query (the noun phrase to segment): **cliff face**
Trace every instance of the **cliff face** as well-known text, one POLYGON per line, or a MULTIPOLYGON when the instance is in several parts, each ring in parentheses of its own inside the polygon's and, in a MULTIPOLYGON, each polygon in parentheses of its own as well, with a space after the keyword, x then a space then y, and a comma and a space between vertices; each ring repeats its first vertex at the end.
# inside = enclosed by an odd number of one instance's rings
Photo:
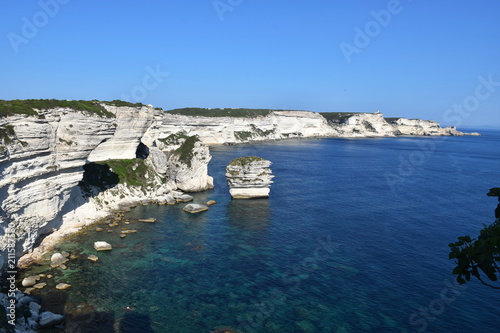
POLYGON ((114 119, 91 116, 62 109, 41 112, 46 119, 18 116, 0 119, 2 126, 12 126, 15 136, 9 139, 10 143, 4 146, 4 159, 1 164, 0 191, 2 223, 0 229, 0 252, 5 250, 3 241, 4 229, 9 221, 14 221, 16 226, 17 253, 20 254, 31 249, 39 236, 57 228, 64 213, 69 211, 72 204, 79 196, 75 190, 83 175, 83 166, 88 155, 104 140, 112 136, 114 119))
POLYGON ((203 143, 208 144, 239 143, 244 142, 309 137, 320 137, 331 136, 335 134, 334 130, 328 125, 326 119, 317 113, 302 111, 272 111, 267 116, 249 117, 217 117, 189 116, 166 113, 162 120, 158 125, 158 130, 164 138, 171 134, 180 132, 190 135, 197 135, 203 143))
POLYGON ((344 115, 335 115, 335 117, 328 117, 332 115, 325 113, 321 114, 328 119, 328 124, 334 129, 336 136, 345 137, 390 137, 395 136, 395 129, 385 121, 382 113, 356 113, 344 115))
POLYGON ((211 159, 208 147, 201 143, 201 141, 195 136, 183 140, 182 144, 176 149, 170 152, 168 160, 168 178, 173 180, 180 190, 188 192, 195 192, 213 188, 213 178, 208 175, 208 164, 211 159))
POLYGON ((220 117, 192 116, 166 113, 156 125, 160 138, 165 138, 170 135, 181 133, 189 135, 197 135, 204 144, 227 144, 296 138, 321 137, 393 137, 399 135, 463 135, 465 134, 451 127, 441 128, 439 124, 433 121, 419 120, 411 120, 403 118, 389 118, 389 122, 384 118, 382 113, 319 113, 303 111, 271 111, 267 116, 240 117, 218 116, 220 117))
POLYGON ((118 107, 105 105, 110 117, 64 108, 38 110, 38 116, 15 115, 0 118, 1 140, 0 153, 0 268, 4 263, 6 246, 5 231, 9 222, 14 222, 16 239, 16 253, 18 257, 32 250, 41 237, 45 237, 35 252, 25 256, 19 263, 23 264, 40 255, 63 235, 71 233, 120 207, 140 201, 156 200, 170 202, 181 194, 175 190, 182 188, 187 191, 198 191, 211 187, 210 179, 206 173, 210 156, 206 147, 199 142, 189 157, 178 164, 183 176, 171 177, 175 172, 166 155, 174 148, 164 144, 161 151, 154 140, 149 140, 149 147, 140 142, 154 123, 159 112, 151 107, 118 107), (86 173, 102 174, 102 179, 93 177, 86 185, 83 181, 86 173), (112 182, 110 176, 116 177, 112 182))
POLYGON ((459 131, 454 127, 448 127, 442 128, 439 123, 431 120, 412 119, 400 118, 387 118, 388 123, 393 127, 395 132, 399 135, 416 135, 435 136, 446 135, 461 136, 465 134, 465 133, 459 131))

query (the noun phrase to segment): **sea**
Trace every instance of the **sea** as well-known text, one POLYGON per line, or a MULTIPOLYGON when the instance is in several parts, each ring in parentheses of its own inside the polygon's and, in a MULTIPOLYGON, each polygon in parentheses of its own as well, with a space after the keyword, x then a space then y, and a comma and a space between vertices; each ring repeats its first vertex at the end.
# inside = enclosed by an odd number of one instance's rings
MULTIPOLYGON (((441 332, 500 332, 500 291, 483 285, 474 279, 464 285, 457 284, 452 271, 455 265, 448 257, 450 250, 448 245, 464 235, 476 237, 483 226, 493 223, 497 198, 485 195, 491 187, 500 187, 500 131, 475 129, 483 136, 443 137, 341 138, 299 139, 249 144, 212 146, 209 174, 214 177, 215 189, 193 194, 195 203, 216 202, 208 211, 193 215, 183 211, 184 204, 165 206, 150 205, 133 208, 117 226, 95 225, 61 242, 55 251, 66 251, 74 255, 66 270, 50 268, 46 259, 24 271, 23 275, 52 274, 53 278, 41 278, 49 285, 32 293, 41 297, 43 309, 66 314, 66 332, 169 332, 173 333, 250 332, 308 333, 319 332, 441 332), (271 160, 274 177, 269 199, 231 200, 225 178, 225 167, 233 159, 242 156, 257 156, 271 160), (92 244, 99 239, 113 244, 112 252, 96 252, 92 244), (58 290, 53 287, 60 282, 72 284, 68 290, 58 290), (122 229, 138 230, 120 239, 122 229), (141 218, 157 218, 155 223, 137 222, 141 218), (96 263, 86 259, 91 253, 100 257, 96 263)), ((61 332, 47 329, 43 332, 61 332)))

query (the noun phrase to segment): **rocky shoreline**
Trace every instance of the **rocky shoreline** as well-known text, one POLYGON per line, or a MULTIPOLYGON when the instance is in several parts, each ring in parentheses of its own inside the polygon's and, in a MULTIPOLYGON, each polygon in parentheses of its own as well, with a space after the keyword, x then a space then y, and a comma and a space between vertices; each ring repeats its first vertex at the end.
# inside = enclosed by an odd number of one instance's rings
MULTIPOLYGON (((46 310, 41 312, 40 296, 32 296, 38 291, 49 287, 62 291, 67 289, 71 292, 72 285, 67 283, 65 279, 56 274, 49 273, 56 269, 62 272, 75 266, 75 260, 88 260, 89 264, 99 262, 99 255, 89 255, 76 252, 56 251, 57 246, 66 239, 75 234, 65 235, 58 239, 54 238, 50 248, 45 248, 44 252, 23 262, 20 279, 23 291, 17 290, 15 295, 17 312, 25 313, 21 319, 16 321, 16 329, 27 333, 36 332, 41 328, 52 328, 66 330, 65 321, 66 313, 57 314, 46 310), (44 268, 49 271, 40 274, 26 275, 26 271, 29 271, 32 264, 37 264, 38 269, 44 268)), ((136 229, 139 224, 146 225, 156 223, 156 218, 139 218, 133 219, 125 217, 125 213, 138 206, 145 205, 165 205, 186 204, 183 209, 188 213, 198 213, 209 209, 209 207, 217 203, 212 199, 203 204, 189 203, 193 200, 193 196, 180 192, 175 192, 174 201, 141 201, 97 220, 92 224, 80 229, 77 233, 93 233, 96 239, 102 239, 98 235, 115 235, 117 243, 95 240, 93 249, 98 252, 113 250, 113 245, 121 245, 117 240, 129 237, 135 237, 132 235, 141 231, 136 229), (192 212, 191 207, 203 207, 192 212)), ((5 294, 0 293, 0 305, 6 302, 5 309, 9 302, 9 297, 5 294)))

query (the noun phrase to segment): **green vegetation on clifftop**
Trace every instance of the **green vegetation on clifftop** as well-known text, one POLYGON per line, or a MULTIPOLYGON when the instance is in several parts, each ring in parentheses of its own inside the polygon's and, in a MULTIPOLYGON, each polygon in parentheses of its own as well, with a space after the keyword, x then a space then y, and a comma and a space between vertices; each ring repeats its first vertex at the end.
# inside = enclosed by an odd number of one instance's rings
POLYGON ((0 117, 4 117, 16 115, 41 116, 36 110, 45 110, 57 108, 65 108, 77 111, 82 111, 97 115, 101 117, 115 117, 115 115, 104 108, 99 101, 67 100, 43 99, 30 99, 26 100, 0 100, 0 117))
POLYGON ((114 100, 112 101, 105 101, 103 102, 104 104, 119 107, 141 107, 145 106, 144 104, 140 103, 133 103, 120 100, 114 100))
POLYGON ((231 117, 248 118, 252 118, 261 117, 269 115, 272 110, 270 109, 257 109, 235 108, 220 108, 216 109, 202 108, 182 108, 166 111, 172 114, 175 114, 188 116, 219 117, 231 117))
POLYGON ((14 128, 12 125, 5 125, 2 127, 0 127, 0 140, 1 140, 6 144, 7 144, 11 143, 13 138, 15 137, 15 133, 14 128))
POLYGON ((320 115, 322 116, 330 122, 339 123, 345 122, 347 119, 357 114, 361 114, 358 112, 321 112, 320 115))
POLYGON ((163 143, 167 146, 174 145, 178 145, 182 143, 180 142, 190 137, 183 131, 180 132, 174 133, 165 138, 160 138, 157 140, 163 143))
POLYGON ((147 184, 148 180, 147 174, 150 170, 143 160, 144 159, 136 158, 134 159, 110 160, 103 162, 98 162, 98 164, 104 165, 108 165, 111 171, 118 175, 119 183, 126 183, 132 186, 142 186, 147 184))
POLYGON ((249 164, 252 162, 257 161, 261 161, 265 160, 265 159, 255 156, 243 156, 245 157, 240 157, 233 160, 228 164, 231 166, 244 166, 249 164))
POLYGON ((180 147, 173 152, 173 154, 178 156, 180 161, 186 164, 190 167, 191 167, 191 162, 194 155, 193 150, 195 146, 196 143, 200 141, 198 137, 199 136, 189 136, 180 147))

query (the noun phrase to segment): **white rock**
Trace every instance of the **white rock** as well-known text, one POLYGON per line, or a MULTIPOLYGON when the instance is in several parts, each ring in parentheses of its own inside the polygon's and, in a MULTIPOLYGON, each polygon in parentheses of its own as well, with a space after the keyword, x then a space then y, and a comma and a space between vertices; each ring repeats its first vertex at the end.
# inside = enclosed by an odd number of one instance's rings
POLYGON ((132 159, 136 157, 136 151, 142 137, 153 121, 154 109, 150 107, 143 107, 139 109, 132 107, 118 107, 108 106, 107 109, 116 114, 116 129, 113 136, 108 140, 102 143, 89 155, 88 160, 93 162, 98 161, 104 161, 112 159, 132 159))
POLYGON ((40 277, 38 276, 28 276, 30 277, 25 277, 22 281, 22 286, 26 287, 30 287, 36 284, 40 277))
POLYGON ((176 182, 177 187, 183 191, 190 192, 197 192, 213 188, 213 178, 208 175, 208 164, 211 159, 208 147, 200 141, 196 141, 193 145, 190 155, 192 157, 188 160, 183 160, 181 155, 173 152, 168 159, 169 166, 167 176, 176 182))
POLYGON ((264 198, 269 197, 270 189, 268 188, 233 188, 229 190, 231 196, 235 199, 245 199, 260 198, 264 198))
POLYGON ((201 204, 188 204, 182 209, 185 211, 192 214, 199 213, 205 211, 209 209, 210 208, 206 206, 201 204))
POLYGON ((242 199, 261 198, 268 197, 270 192, 269 186, 274 182, 272 180, 273 176, 270 168, 271 162, 262 158, 253 156, 247 156, 235 159, 229 163, 226 169, 226 177, 231 196, 235 199, 242 199))
POLYGON ((96 241, 98 242, 94 242, 94 246, 95 250, 99 251, 103 251, 112 250, 112 245, 104 241, 96 241))
POLYGON ((64 290, 69 288, 72 286, 69 284, 63 283, 59 283, 56 285, 56 289, 60 290, 64 290))
POLYGON ((188 202, 193 200, 193 196, 186 194, 184 194, 179 197, 178 198, 177 200, 181 202, 188 202))
POLYGON ((98 257, 94 255, 90 255, 86 258, 89 259, 89 260, 94 262, 98 261, 98 257))
POLYGON ((65 263, 70 260, 67 257, 60 253, 54 253, 51 258, 51 267, 57 267, 65 263))

